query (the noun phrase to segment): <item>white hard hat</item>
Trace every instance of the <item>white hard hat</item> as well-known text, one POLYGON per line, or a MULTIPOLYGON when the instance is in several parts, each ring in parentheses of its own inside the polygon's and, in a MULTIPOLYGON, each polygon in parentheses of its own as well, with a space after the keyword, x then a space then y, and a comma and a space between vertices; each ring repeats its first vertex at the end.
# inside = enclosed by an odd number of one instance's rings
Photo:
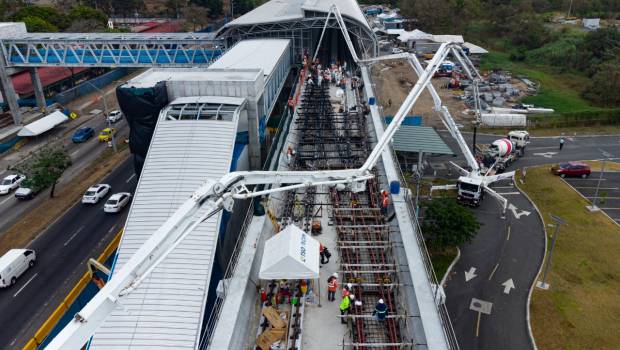
POLYGON ((352 283, 347 283, 347 287, 349 290, 352 289, 352 283))
POLYGON ((336 278, 338 278, 338 273, 333 273, 332 276, 336 278))
POLYGON ((379 299, 378 303, 379 302, 381 304, 385 303, 384 302, 384 300, 383 299, 379 299))

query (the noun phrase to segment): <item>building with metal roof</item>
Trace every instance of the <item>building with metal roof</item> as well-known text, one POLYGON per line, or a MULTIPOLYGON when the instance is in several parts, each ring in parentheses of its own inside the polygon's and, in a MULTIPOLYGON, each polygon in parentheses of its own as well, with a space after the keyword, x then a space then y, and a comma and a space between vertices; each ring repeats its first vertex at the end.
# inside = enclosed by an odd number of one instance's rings
MULTIPOLYGON (((244 39, 255 38, 274 37, 291 39, 294 56, 295 60, 300 61, 305 50, 313 51, 316 47, 331 6, 336 5, 342 14, 359 56, 373 56, 377 54, 377 40, 356 0, 271 0, 238 18, 224 25, 218 32, 217 37, 223 39, 230 44, 244 39)), ((335 43, 341 35, 340 30, 333 16, 328 24, 329 32, 326 39, 335 44, 326 46, 335 51, 339 47, 335 43)), ((344 55, 344 51, 331 53, 344 55)))
POLYGON ((393 149, 398 152, 418 153, 422 152, 426 154, 442 154, 453 155, 454 153, 446 143, 442 139, 433 127, 416 126, 408 125, 402 125, 396 133, 393 140, 393 149))
MULTIPOLYGON (((238 121, 246 103, 246 99, 227 97, 196 97, 175 100, 161 112, 125 227, 114 269, 119 269, 131 256, 206 179, 218 179, 231 170, 232 160, 238 121)), ((148 279, 143 282, 139 290, 122 302, 125 309, 116 309, 96 333, 90 344, 90 349, 151 349, 165 347, 173 349, 195 349, 199 343, 203 319, 214 261, 222 214, 218 214, 200 225, 159 265, 148 279)))

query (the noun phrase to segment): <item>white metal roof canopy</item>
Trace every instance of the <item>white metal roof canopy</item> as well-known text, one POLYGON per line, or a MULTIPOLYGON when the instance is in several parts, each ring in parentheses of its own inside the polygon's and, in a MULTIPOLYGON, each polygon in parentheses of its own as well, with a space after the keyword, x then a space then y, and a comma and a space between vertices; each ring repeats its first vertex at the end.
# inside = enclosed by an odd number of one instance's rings
POLYGON ((69 119, 65 114, 60 111, 56 111, 42 118, 25 126, 18 132, 18 136, 27 137, 38 136, 65 122, 69 119))
POLYGON ((265 244, 259 275, 259 279, 313 279, 319 277, 319 242, 294 225, 290 225, 268 240, 265 244))

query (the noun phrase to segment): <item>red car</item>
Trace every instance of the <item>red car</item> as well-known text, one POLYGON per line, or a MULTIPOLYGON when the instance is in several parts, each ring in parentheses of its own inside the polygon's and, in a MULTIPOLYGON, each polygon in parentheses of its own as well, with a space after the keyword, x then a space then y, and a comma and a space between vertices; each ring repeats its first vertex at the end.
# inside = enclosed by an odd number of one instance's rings
POLYGON ((580 177, 584 178, 588 177, 591 173, 591 169, 587 164, 579 162, 570 162, 566 163, 561 163, 558 165, 552 167, 551 170, 554 174, 563 177, 580 177))

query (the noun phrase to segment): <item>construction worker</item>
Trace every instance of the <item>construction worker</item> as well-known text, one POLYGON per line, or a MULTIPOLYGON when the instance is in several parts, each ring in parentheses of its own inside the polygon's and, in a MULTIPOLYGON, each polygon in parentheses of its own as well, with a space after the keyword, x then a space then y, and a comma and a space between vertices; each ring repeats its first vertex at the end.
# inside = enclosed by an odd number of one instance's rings
POLYGON ((387 305, 385 304, 383 299, 379 299, 377 305, 376 303, 375 309, 373 312, 373 316, 379 321, 384 321, 386 318, 388 310, 387 309, 387 305))
POLYGON ((338 275, 337 273, 333 273, 328 279, 328 284, 327 289, 328 287, 328 300, 331 301, 335 301, 335 294, 338 287, 338 283, 337 278, 338 280, 338 275))
POLYGON ((559 143, 559 150, 563 150, 562 149, 564 145, 565 141, 563 137, 561 137, 559 141, 560 145, 559 143))
POLYGON ((331 254, 325 246, 321 243, 320 244, 320 263, 323 265, 329 263, 329 259, 331 256, 331 254))
POLYGON ((385 216, 387 216, 389 201, 389 196, 387 195, 383 196, 382 197, 381 204, 380 206, 381 214, 385 216))
POLYGON ((349 311, 350 305, 350 300, 349 296, 344 296, 339 306, 341 316, 341 322, 342 324, 346 324, 347 323, 344 317, 347 313, 349 311))

